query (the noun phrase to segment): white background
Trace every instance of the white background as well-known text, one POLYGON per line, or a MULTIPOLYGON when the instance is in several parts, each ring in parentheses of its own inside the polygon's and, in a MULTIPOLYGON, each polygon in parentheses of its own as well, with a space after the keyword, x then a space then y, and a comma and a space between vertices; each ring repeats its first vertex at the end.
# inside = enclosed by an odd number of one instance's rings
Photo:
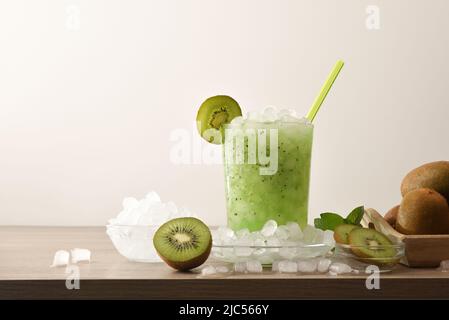
MULTIPOLYGON (((225 224, 224 180, 222 167, 218 165, 176 165, 170 162, 170 134, 177 129, 191 130, 197 109, 203 99, 216 94, 229 94, 238 100, 244 110, 249 111, 271 105, 293 108, 304 115, 335 61, 340 58, 347 62, 316 120, 313 156, 310 212, 311 218, 323 211, 345 212, 362 203, 383 212, 400 201, 399 187, 402 177, 412 168, 425 162, 449 158, 449 72, 448 1, 312 0, 157 0, 152 1, 80 0, 16 0, 0 2, 0 225, 103 225, 120 210, 122 197, 131 195, 141 197, 149 190, 157 190, 163 198, 189 207, 207 222, 213 224, 225 224), (380 30, 368 30, 365 25, 367 5, 377 5, 380 9, 380 30)), ((194 133, 194 141, 202 143, 194 133)))

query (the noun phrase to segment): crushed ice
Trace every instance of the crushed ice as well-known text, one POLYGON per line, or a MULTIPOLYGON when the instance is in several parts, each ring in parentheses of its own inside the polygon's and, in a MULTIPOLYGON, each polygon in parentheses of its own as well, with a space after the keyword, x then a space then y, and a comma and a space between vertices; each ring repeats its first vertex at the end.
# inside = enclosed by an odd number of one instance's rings
POLYGON ((263 109, 258 111, 248 112, 245 116, 241 116, 234 118, 231 122, 231 126, 240 126, 248 122, 291 122, 310 123, 306 118, 302 118, 298 116, 295 110, 289 109, 279 109, 274 106, 268 106, 263 109))

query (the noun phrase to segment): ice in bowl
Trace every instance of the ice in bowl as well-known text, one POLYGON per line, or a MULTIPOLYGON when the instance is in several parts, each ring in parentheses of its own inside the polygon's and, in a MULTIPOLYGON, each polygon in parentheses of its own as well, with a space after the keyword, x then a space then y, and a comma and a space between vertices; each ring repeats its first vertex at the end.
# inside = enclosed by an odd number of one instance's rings
POLYGON ((116 218, 110 219, 107 228, 107 233, 119 253, 123 256, 132 261, 141 262, 160 262, 161 260, 154 248, 153 243, 153 237, 159 226, 171 219, 182 217, 188 217, 193 216, 187 208, 178 208, 174 202, 162 202, 159 195, 153 191, 148 193, 145 197, 139 200, 132 197, 125 198, 122 203, 123 208, 116 218))

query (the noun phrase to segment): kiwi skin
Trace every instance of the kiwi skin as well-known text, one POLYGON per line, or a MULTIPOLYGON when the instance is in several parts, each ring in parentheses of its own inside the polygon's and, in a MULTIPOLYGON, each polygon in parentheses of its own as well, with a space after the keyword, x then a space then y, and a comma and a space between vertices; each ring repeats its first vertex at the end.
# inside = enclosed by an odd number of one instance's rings
POLYGON ((449 234, 449 207, 448 203, 444 197, 436 191, 428 188, 420 188, 409 192, 404 196, 399 209, 396 225, 396 229, 403 234, 412 235, 449 234))
POLYGON ((423 188, 428 188, 432 189, 436 191, 446 198, 449 203, 449 161, 438 161, 425 164, 413 170, 406 175, 402 182, 401 187, 401 192, 403 197, 408 193, 416 189, 423 188))
POLYGON ((181 262, 175 262, 167 259, 158 253, 161 258, 166 264, 175 269, 179 271, 185 272, 200 266, 207 260, 210 254, 212 246, 212 237, 209 244, 209 245, 207 249, 202 255, 198 256, 193 259, 187 261, 181 262))
POLYGON ((389 210, 385 215, 384 218, 393 228, 396 228, 396 223, 400 205, 397 205, 389 210))

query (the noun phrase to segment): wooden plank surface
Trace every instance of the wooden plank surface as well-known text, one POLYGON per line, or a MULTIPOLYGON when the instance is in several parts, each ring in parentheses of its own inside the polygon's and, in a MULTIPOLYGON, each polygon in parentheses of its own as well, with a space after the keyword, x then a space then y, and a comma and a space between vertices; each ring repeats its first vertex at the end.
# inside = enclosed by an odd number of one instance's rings
MULTIPOLYGON (((143 263, 129 262, 116 251, 105 233, 105 228, 97 227, 0 227, 0 298, 120 298, 191 299, 250 298, 267 299, 328 298, 449 298, 449 274, 435 269, 412 269, 401 266, 393 272, 381 275, 381 290, 367 290, 365 284, 366 274, 333 277, 326 275, 279 274, 266 271, 262 274, 243 274, 201 279, 197 271, 186 273, 176 272, 161 263, 143 263), (65 286, 67 275, 64 268, 50 268, 55 250, 63 249, 68 250, 75 247, 86 248, 92 250, 92 262, 88 264, 79 264, 81 290, 67 290, 65 286)), ((215 265, 215 260, 207 262, 215 265)))

